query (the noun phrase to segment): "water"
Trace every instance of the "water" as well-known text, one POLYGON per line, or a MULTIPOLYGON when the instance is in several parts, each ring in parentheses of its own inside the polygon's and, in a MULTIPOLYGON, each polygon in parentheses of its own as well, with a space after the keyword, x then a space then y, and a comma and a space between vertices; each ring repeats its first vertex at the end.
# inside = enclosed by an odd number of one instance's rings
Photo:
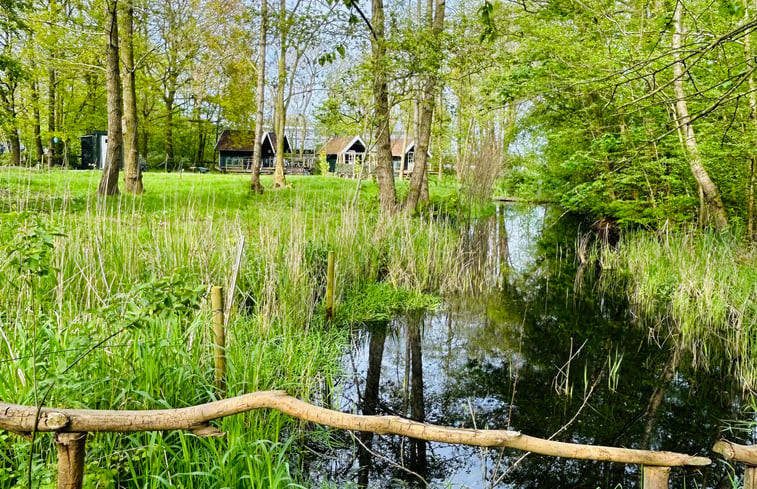
MULTIPOLYGON (((686 353, 671 348, 662 338, 650 338, 641 318, 634 318, 624 297, 599 286, 596 267, 579 267, 575 254, 578 234, 589 232, 587 226, 553 208, 541 206, 502 205, 495 216, 471 226, 468 239, 474 262, 490 285, 490 292, 448 301, 441 311, 412 313, 384 324, 377 324, 354 330, 353 347, 343 360, 349 376, 337 390, 340 410, 369 414, 393 414, 439 425, 518 430, 525 434, 569 442, 675 451, 709 456, 717 461, 706 469, 674 469, 671 478, 673 487, 732 487, 733 471, 708 450, 721 435, 750 444, 755 436, 744 420, 751 419, 739 386, 730 375, 730 365, 714 365, 707 371, 692 368, 686 353)), ((552 458, 506 449, 482 449, 369 434, 341 435, 343 447, 319 454, 305 465, 315 480, 340 486, 387 487, 475 487, 626 488, 641 487, 638 466, 552 458)))

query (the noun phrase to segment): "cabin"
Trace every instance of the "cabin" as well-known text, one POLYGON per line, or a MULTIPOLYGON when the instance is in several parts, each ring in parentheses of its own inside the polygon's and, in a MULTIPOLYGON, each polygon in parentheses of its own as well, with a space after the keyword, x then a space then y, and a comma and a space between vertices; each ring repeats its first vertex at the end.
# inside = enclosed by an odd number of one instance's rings
POLYGON ((334 173, 348 173, 352 174, 355 166, 365 160, 367 146, 359 136, 347 136, 337 137, 335 136, 328 140, 318 153, 325 156, 329 167, 329 172, 334 173))
MULTIPOLYGON (((86 135, 80 137, 81 149, 81 166, 85 168, 104 169, 106 160, 108 139, 108 135, 107 131, 94 131, 90 134, 86 135)), ((121 167, 123 167, 123 158, 121 162, 121 167)))
MULTIPOLYGON (((219 155, 218 166, 221 171, 235 171, 250 172, 254 148, 254 131, 244 130, 234 130, 226 129, 221 134, 214 148, 219 155)), ((261 172, 272 172, 275 165, 277 135, 272 132, 264 132, 262 136, 261 157, 261 172)), ((284 135, 283 145, 285 155, 292 152, 288 138, 284 135)))

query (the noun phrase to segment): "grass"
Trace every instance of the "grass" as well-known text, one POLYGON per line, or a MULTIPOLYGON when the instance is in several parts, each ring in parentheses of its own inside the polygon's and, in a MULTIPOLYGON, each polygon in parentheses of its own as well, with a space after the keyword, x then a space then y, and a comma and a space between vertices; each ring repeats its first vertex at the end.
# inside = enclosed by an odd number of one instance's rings
MULTIPOLYGON (((47 406, 113 409, 140 409, 188 406, 213 399, 209 304, 206 293, 211 285, 229 285, 236 252, 243 236, 246 242, 228 332, 228 396, 265 389, 283 389, 306 400, 319 401, 322 387, 340 375, 340 357, 347 346, 346 329, 333 326, 375 319, 404 308, 433 306, 437 294, 460 291, 474 284, 462 247, 462 237, 446 216, 455 206, 451 184, 432 186, 433 210, 420 217, 380 216, 376 208, 376 187, 367 181, 355 201, 355 182, 329 177, 291 177, 291 188, 251 196, 245 176, 213 175, 144 174, 144 196, 120 196, 104 200, 94 197, 100 173, 0 169, 0 400, 35 406, 48 390, 47 406), (327 325, 322 312, 327 251, 335 250, 337 266, 337 321, 327 325)), ((308 434, 298 422, 273 412, 257 412, 220 421, 224 439, 199 439, 187 433, 108 434, 89 437, 86 487, 238 487, 283 487, 306 482, 290 444, 308 434)), ((24 486, 29 443, 0 433, 0 489, 24 486)), ((32 461, 35 484, 47 488, 54 481, 54 445, 49 437, 41 435, 32 461)))
POLYGON ((757 382, 757 301, 757 262, 754 247, 746 242, 738 231, 719 233, 684 229, 656 233, 644 231, 626 233, 616 248, 604 250, 602 260, 604 268, 610 270, 610 277, 624 279, 608 281, 623 284, 635 309, 635 316, 647 319, 654 332, 663 339, 671 339, 673 343, 691 354, 695 363, 703 367, 714 366, 720 361, 733 364, 737 374, 747 387, 753 388, 757 382))

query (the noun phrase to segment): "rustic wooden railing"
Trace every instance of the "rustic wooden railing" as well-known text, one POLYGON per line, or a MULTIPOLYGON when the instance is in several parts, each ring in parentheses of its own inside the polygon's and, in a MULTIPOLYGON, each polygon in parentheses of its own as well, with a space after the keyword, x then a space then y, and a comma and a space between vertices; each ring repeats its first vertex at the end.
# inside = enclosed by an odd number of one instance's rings
POLYGON ((331 427, 382 434, 393 434, 431 441, 487 447, 508 447, 549 456, 643 465, 644 489, 667 489, 670 468, 676 466, 703 466, 711 463, 709 458, 678 453, 565 443, 528 436, 512 430, 484 430, 453 428, 417 422, 394 416, 373 416, 350 414, 319 407, 299 400, 282 391, 262 391, 191 407, 160 410, 122 411, 42 408, 0 403, 0 428, 24 436, 34 432, 54 432, 58 455, 58 489, 81 489, 83 477, 86 437, 88 433, 187 430, 201 436, 220 436, 224 434, 208 424, 213 420, 257 409, 274 409, 299 419, 331 427))
POLYGON ((757 446, 747 446, 738 444, 725 440, 719 440, 713 447, 713 451, 720 454, 730 462, 738 462, 746 464, 744 475, 744 479, 742 489, 757 489, 757 446))

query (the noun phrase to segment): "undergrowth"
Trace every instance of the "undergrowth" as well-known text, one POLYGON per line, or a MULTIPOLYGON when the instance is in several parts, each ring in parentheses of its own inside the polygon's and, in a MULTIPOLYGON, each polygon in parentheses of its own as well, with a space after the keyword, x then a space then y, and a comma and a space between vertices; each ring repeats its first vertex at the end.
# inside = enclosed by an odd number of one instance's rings
POLYGON ((653 331, 660 339, 672 341, 674 345, 690 352, 695 363, 706 368, 711 363, 724 359, 733 363, 737 374, 746 387, 754 387, 757 380, 757 285, 757 264, 754 247, 746 243, 739 231, 715 232, 681 229, 656 232, 641 231, 625 233, 616 248, 605 248, 601 254, 603 267, 614 279, 605 282, 624 287, 635 310, 635 317, 646 318, 653 331))
MULTIPOLYGON (((210 285, 232 286, 237 250, 245 242, 228 325, 228 396, 265 389, 283 389, 303 399, 318 402, 322 388, 340 375, 340 359, 348 343, 345 325, 387 318, 398 311, 436 306, 439 294, 460 291, 474 283, 458 229, 449 222, 449 189, 431 187, 434 210, 418 217, 378 215, 375 186, 366 181, 356 202, 355 183, 330 177, 291 178, 292 188, 250 195, 246 176, 145 174, 145 196, 120 196, 104 200, 94 197, 99 172, 6 170, 0 174, 0 401, 23 404, 104 409, 137 409, 182 407, 214 400, 208 293, 210 285), (328 323, 322 315, 328 251, 336 252, 336 319, 328 323)), ((297 455, 289 445, 307 433, 298 422, 267 410, 223 419, 218 427, 228 435, 221 439, 200 439, 185 433, 104 434, 89 437, 85 487, 289 487, 305 477, 297 473, 297 455)), ((24 486, 31 445, 3 432, 0 436, 0 489, 24 486)), ((54 481, 54 446, 49 436, 40 436, 31 458, 35 484, 48 488, 54 481)))

